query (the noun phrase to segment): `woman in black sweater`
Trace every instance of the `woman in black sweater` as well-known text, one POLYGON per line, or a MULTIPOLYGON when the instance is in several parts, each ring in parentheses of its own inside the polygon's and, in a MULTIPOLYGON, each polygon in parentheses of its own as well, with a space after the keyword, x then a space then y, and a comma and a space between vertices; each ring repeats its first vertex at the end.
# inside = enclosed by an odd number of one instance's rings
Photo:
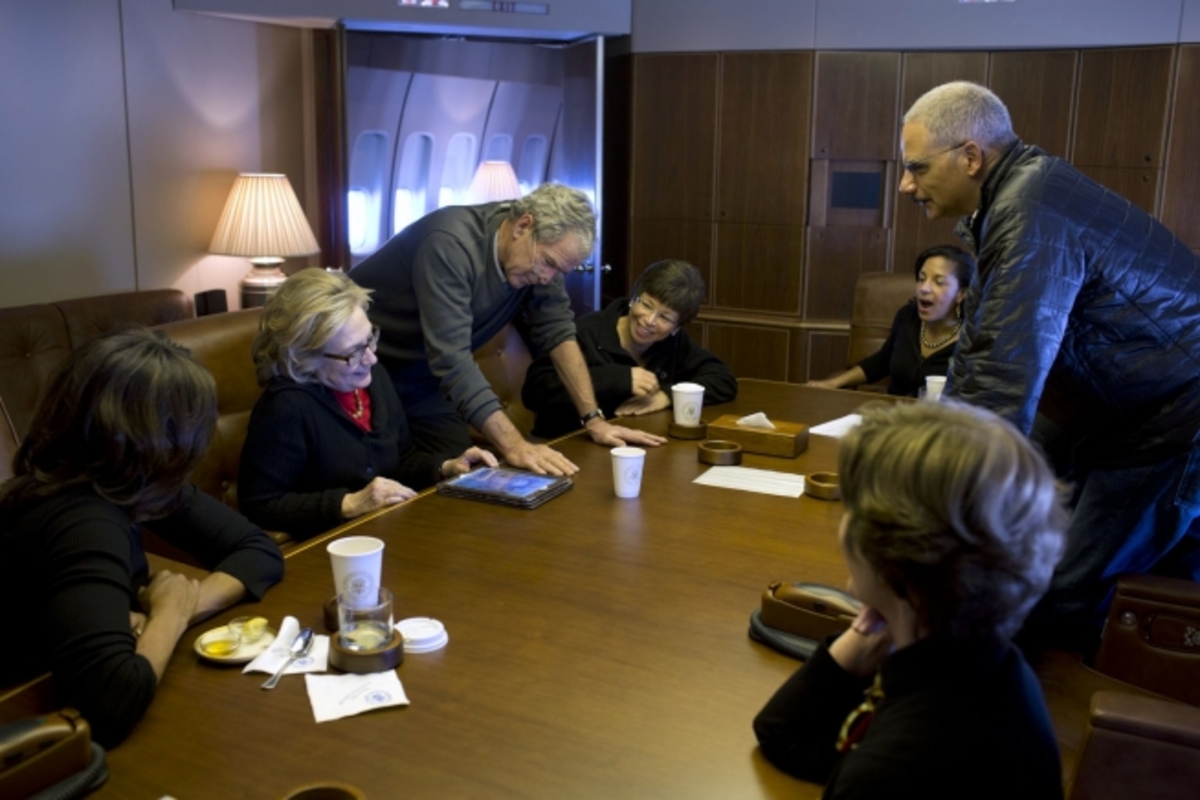
POLYGON ((473 446, 458 457, 436 457, 420 452, 412 445, 404 412, 391 380, 374 355, 379 335, 366 316, 370 293, 342 274, 313 268, 292 275, 266 303, 252 353, 264 392, 253 409, 241 458, 238 485, 240 510, 266 529, 284 531, 299 539, 310 537, 370 511, 411 498, 440 479, 466 472, 478 463, 497 465, 494 455, 473 446))
POLYGON ((778 691, 757 716, 753 726, 765 757, 785 772, 826 785, 825 798, 919 797, 924 798, 1061 798, 1062 792, 1058 747, 1037 679, 1011 640, 1046 587, 1062 551, 1066 515, 1050 468, 1019 431, 990 412, 950 403, 918 403, 868 410, 861 425, 842 441, 838 470, 846 509, 838 536, 850 573, 849 590, 865 604, 848 631, 822 646, 778 691))
MULTIPOLYGON (((605 417, 643 415, 671 407, 671 385, 685 381, 703 385, 705 406, 729 402, 737 396, 737 382, 729 368, 720 359, 691 340, 684 328, 698 313, 706 288, 697 268, 681 260, 663 260, 648 266, 635 284, 632 297, 618 299, 603 310, 581 317, 577 322, 577 341, 586 360, 597 400, 605 417)), ((551 439, 582 427, 575 406, 549 356, 542 356, 530 366, 522 392, 522 403, 537 414, 533 434, 551 439)))
POLYGON ((232 510, 186 483, 186 476, 205 454, 218 417, 214 378, 183 349, 143 329, 95 340, 74 351, 51 381, 14 460, 14 474, 0 494, 0 601, 13 611, 8 636, 14 644, 0 661, 0 684, 23 680, 50 669, 58 702, 81 710, 99 743, 109 748, 124 738, 148 708, 176 645, 188 626, 245 598, 258 599, 283 576, 283 560, 277 546, 266 534, 232 510), (164 569, 150 574, 140 535, 142 522, 213 570, 200 581, 164 569))
POLYGON ((915 297, 897 312, 889 335, 881 349, 847 371, 823 380, 811 381, 807 385, 825 388, 851 388, 866 383, 874 383, 889 377, 888 394, 916 397, 928 376, 945 376, 955 349, 962 320, 962 303, 975 272, 975 260, 965 251, 955 246, 944 245, 928 248, 917 256, 914 269, 916 281, 915 297))

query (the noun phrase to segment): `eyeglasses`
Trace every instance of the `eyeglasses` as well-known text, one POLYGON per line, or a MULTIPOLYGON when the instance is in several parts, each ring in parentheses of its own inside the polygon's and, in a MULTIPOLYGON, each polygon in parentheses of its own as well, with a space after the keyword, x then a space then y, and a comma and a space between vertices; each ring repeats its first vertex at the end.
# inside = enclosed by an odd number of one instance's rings
POLYGON ((355 368, 361 365, 368 351, 373 352, 377 349, 380 336, 380 330, 378 326, 372 326, 371 334, 366 343, 356 348, 347 354, 322 353, 323 357, 343 362, 349 366, 355 368))
POLYGON ((648 324, 654 324, 659 321, 669 328, 673 328, 679 325, 679 321, 678 317, 671 316, 666 312, 657 308, 651 303, 640 296, 633 298, 633 302, 639 305, 650 315, 646 322, 648 324))
POLYGON ((903 162, 903 167, 905 171, 917 177, 923 174, 927 171, 927 163, 936 157, 956 150, 964 146, 970 142, 964 141, 950 147, 936 152, 919 159, 903 162))

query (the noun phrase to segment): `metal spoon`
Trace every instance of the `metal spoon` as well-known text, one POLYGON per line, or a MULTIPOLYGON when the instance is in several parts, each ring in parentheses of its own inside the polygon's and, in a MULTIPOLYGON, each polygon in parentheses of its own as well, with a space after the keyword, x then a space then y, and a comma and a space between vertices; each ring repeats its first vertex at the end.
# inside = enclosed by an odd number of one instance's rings
POLYGON ((313 644, 313 632, 311 628, 303 628, 289 647, 289 656, 272 677, 261 685, 261 689, 270 689, 274 688, 288 667, 296 660, 308 654, 313 644))

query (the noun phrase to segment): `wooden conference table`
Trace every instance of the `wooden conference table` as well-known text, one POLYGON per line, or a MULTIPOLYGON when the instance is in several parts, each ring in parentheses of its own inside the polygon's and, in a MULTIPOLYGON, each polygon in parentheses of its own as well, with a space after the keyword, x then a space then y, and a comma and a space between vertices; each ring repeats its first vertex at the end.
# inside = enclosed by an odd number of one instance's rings
MULTIPOLYGON (((817 797, 821 788, 781 775, 759 755, 751 726, 752 717, 798 664, 748 639, 748 618, 773 579, 806 580, 841 586, 847 576, 835 539, 841 503, 776 497, 694 485, 692 480, 708 468, 696 459, 696 442, 675 440, 647 453, 641 498, 621 501, 613 495, 609 451, 579 436, 555 445, 582 468, 573 490, 532 512, 428 495, 306 544, 288 557, 286 578, 253 610, 277 624, 287 614, 323 632, 322 603, 334 593, 325 542, 344 534, 375 536, 386 541, 382 583, 394 592, 397 618, 428 615, 444 622, 451 640, 441 652, 407 656, 397 672, 412 704, 317 725, 300 676, 288 676, 270 693, 259 689, 264 676, 201 662, 190 648, 197 634, 247 610, 233 609, 188 633, 173 658, 154 704, 129 739, 108 755, 111 777, 96 798, 282 798, 290 788, 324 780, 351 783, 371 798, 678 798, 817 797)), ((842 416, 876 396, 743 379, 737 402, 704 410, 706 418, 763 411, 773 418, 815 424, 842 416)), ((742 465, 799 473, 835 469, 837 440, 813 435, 807 452, 792 460, 748 455, 742 465)), ((631 424, 664 434, 669 415, 664 411, 631 424)))

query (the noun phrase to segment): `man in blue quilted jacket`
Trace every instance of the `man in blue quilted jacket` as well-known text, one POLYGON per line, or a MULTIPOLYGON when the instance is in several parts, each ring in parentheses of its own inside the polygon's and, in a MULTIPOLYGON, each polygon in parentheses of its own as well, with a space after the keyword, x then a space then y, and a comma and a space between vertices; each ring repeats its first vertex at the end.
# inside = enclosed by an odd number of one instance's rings
POLYGON ((1200 258, 1160 223, 1122 197, 1090 180, 1065 161, 1018 140, 1003 102, 986 88, 965 81, 941 85, 919 98, 905 114, 901 137, 904 170, 898 191, 924 207, 928 217, 962 216, 956 232, 977 254, 978 274, 964 302, 965 319, 945 394, 996 411, 1030 434, 1037 411, 1056 422, 1069 437, 1078 493, 1065 553, 1049 592, 1026 626, 1030 642, 1093 648, 1118 575, 1151 572, 1200 581, 1200 303, 1200 258))

